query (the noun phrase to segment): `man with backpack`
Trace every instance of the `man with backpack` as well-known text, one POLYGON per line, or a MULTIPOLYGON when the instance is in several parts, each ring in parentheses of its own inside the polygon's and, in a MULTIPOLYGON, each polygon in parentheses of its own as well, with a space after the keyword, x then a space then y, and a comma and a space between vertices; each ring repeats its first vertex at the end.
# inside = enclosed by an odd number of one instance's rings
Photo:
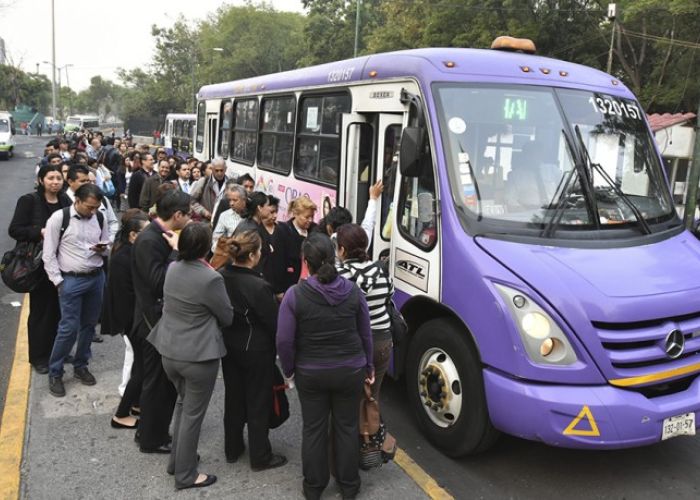
POLYGON ((58 291, 61 314, 57 334, 49 361, 49 390, 52 395, 62 398, 66 394, 63 382, 63 364, 75 343, 76 349, 73 359, 74 376, 85 385, 96 385, 96 380, 87 368, 91 354, 91 344, 101 310, 104 285, 103 256, 107 254, 110 246, 109 232, 103 216, 99 211, 103 196, 101 190, 92 184, 85 184, 76 190, 74 204, 54 213, 47 221, 42 256, 47 275, 58 291))

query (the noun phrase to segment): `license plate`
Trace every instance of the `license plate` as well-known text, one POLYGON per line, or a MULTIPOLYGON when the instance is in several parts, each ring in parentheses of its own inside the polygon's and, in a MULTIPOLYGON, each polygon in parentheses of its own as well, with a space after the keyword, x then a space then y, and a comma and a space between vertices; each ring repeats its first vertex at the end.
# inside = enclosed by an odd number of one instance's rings
POLYGON ((695 413, 688 413, 672 417, 666 418, 663 423, 662 432, 662 440, 664 440, 683 435, 696 435, 695 418, 695 413))

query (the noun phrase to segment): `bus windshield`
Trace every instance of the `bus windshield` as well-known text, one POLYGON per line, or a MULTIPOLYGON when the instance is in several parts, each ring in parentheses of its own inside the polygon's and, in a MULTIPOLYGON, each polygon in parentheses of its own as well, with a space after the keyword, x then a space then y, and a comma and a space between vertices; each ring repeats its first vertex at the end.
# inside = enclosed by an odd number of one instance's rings
POLYGON ((634 100, 588 91, 526 86, 479 87, 464 85, 445 84, 436 86, 436 94, 444 137, 448 168, 451 172, 454 197, 467 214, 497 225, 505 232, 540 230, 540 235, 551 234, 554 225, 557 231, 635 227, 642 226, 645 232, 651 232, 648 225, 672 219, 675 214, 658 158, 645 124, 643 112, 634 100))

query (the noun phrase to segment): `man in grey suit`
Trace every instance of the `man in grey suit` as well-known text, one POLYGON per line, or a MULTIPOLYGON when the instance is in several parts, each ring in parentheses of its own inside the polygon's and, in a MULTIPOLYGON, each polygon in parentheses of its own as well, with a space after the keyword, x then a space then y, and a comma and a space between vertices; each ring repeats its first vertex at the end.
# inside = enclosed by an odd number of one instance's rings
POLYGON ((198 473, 197 449, 201 425, 213 391, 218 371, 220 358, 226 354, 221 328, 231 325, 233 318, 233 308, 226 292, 223 277, 203 260, 211 244, 211 230, 207 224, 188 224, 181 232, 177 244, 179 252, 178 261, 170 266, 167 272, 164 285, 163 316, 146 339, 158 350, 162 358, 163 368, 176 389, 178 394, 174 417, 172 451, 167 471, 175 476, 175 486, 179 489, 208 486, 216 481, 216 476, 198 473))

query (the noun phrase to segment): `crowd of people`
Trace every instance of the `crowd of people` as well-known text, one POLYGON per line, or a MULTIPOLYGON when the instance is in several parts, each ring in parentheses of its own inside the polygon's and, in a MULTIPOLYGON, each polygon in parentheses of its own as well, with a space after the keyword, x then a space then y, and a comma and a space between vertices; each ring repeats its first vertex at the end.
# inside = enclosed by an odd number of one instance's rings
POLYGON ((317 205, 305 195, 289 203, 289 221, 278 221, 279 198, 256 190, 251 175, 232 176, 221 158, 206 162, 166 154, 166 149, 134 145, 130 140, 87 133, 51 139, 37 168, 36 190, 20 197, 8 232, 15 240, 43 242, 43 277, 30 293, 28 326, 30 363, 38 374, 48 374, 50 394, 65 397, 64 366, 72 363, 74 377, 85 386, 98 383, 89 369, 92 345, 106 335, 123 335, 125 351, 121 401, 110 421, 112 428, 133 429, 140 452, 170 455, 166 469, 179 489, 210 486, 217 477, 199 472, 198 442, 201 427, 221 365, 224 385, 224 456, 232 464, 246 452, 245 428, 250 467, 257 472, 286 465, 286 456, 275 452, 269 436, 273 381, 278 362, 288 387, 297 387, 302 413, 303 494, 307 498, 319 498, 333 474, 344 498, 354 498, 360 489, 358 410, 366 383, 377 401, 393 345, 388 307, 395 289, 383 263, 371 261, 368 253, 377 215, 377 201, 383 189, 381 181, 370 187, 370 202, 362 224, 353 224, 349 210, 335 206, 316 224, 317 205))

